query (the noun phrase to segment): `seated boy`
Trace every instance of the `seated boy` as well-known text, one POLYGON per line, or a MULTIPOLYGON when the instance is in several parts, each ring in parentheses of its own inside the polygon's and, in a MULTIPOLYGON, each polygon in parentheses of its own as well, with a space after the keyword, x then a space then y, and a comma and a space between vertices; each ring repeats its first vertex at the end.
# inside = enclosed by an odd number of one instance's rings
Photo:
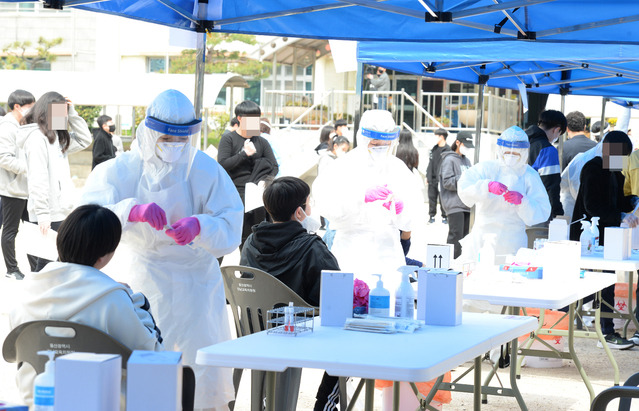
MULTIPOLYGON (((122 230, 118 217, 108 209, 97 205, 84 205, 74 210, 64 221, 58 230, 57 243, 59 262, 51 262, 41 271, 27 277, 24 282, 21 303, 10 312, 10 324, 12 329, 23 323, 38 320, 67 320, 91 326, 107 333, 132 350, 163 351, 161 336, 149 311, 148 301, 142 294, 134 293, 126 286, 115 281, 100 271, 112 258, 120 240, 122 230)), ((21 394, 26 403, 31 405, 35 371, 27 364, 18 369, 17 382, 21 394)))
MULTIPOLYGON (((264 206, 274 222, 263 222, 253 227, 251 235, 247 238, 241 253, 240 264, 262 270, 274 276, 285 284, 311 305, 319 306, 321 270, 340 270, 337 261, 320 237, 313 232, 320 227, 318 221, 311 217, 310 188, 304 181, 294 177, 281 177, 268 184, 263 195, 264 206)), ((339 398, 338 378, 329 376, 325 373, 318 391, 314 410, 335 409, 339 398)))

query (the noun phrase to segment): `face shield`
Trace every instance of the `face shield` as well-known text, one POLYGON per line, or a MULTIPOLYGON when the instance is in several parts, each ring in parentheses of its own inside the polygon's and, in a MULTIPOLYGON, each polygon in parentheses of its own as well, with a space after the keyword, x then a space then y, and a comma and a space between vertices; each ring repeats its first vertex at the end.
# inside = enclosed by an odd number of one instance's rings
POLYGON ((391 113, 385 110, 368 110, 363 115, 357 135, 358 147, 362 147, 362 149, 366 149, 373 161, 383 161, 393 155, 394 155, 397 147, 400 129, 395 123, 391 113))
POLYGON ((519 127, 513 126, 503 132, 497 141, 498 148, 497 153, 499 161, 510 168, 519 169, 527 165, 528 161, 529 142, 527 134, 519 127))
POLYGON ((189 150, 190 143, 196 140, 200 136, 201 120, 194 120, 186 124, 171 124, 152 117, 147 117, 144 123, 151 139, 156 141, 155 148, 155 154, 163 161, 167 163, 173 163, 179 161, 189 150))

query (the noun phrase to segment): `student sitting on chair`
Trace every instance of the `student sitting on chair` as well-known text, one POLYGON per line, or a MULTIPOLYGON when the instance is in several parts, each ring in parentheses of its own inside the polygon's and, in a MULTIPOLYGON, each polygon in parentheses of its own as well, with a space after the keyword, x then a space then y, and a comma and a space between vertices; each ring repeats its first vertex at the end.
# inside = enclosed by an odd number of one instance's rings
MULTIPOLYGON (((321 270, 340 270, 337 261, 320 237, 315 234, 320 225, 318 220, 311 217, 310 188, 303 180, 293 177, 282 177, 275 180, 266 187, 263 196, 264 206, 274 222, 263 222, 252 228, 252 234, 247 238, 241 253, 240 265, 256 268, 271 274, 285 284, 311 305, 319 306, 321 270)), ((339 398, 338 378, 329 376, 325 373, 318 391, 314 410, 335 409, 339 398)))
MULTIPOLYGON (((112 279, 100 271, 112 258, 120 240, 122 230, 118 217, 108 209, 97 205, 84 205, 73 211, 64 221, 58 230, 57 243, 59 261, 47 264, 43 270, 26 278, 23 285, 23 295, 16 300, 21 302, 10 313, 10 324, 12 329, 25 322, 40 320, 67 320, 91 326, 107 333, 131 350, 163 351, 162 339, 149 310, 149 304, 144 295, 132 292, 130 288, 112 279)), ((31 405, 35 375, 33 367, 23 365, 18 371, 17 381, 22 398, 31 405)))

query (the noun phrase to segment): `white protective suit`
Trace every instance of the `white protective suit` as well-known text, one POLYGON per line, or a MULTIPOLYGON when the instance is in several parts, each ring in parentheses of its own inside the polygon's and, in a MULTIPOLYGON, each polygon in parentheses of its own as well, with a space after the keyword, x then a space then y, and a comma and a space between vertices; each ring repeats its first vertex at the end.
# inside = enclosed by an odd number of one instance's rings
POLYGON ((313 185, 313 195, 318 213, 330 221, 331 229, 337 230, 331 251, 337 259, 341 270, 355 273, 355 276, 374 286, 377 279, 370 274, 384 274, 384 288, 395 290, 392 284, 401 282, 401 275, 396 271, 398 267, 406 264, 400 241, 400 230, 411 231, 417 216, 421 194, 415 187, 413 175, 403 162, 392 154, 397 141, 396 137, 385 156, 375 159, 371 156, 368 146, 371 139, 362 135, 362 129, 366 129, 384 132, 398 131, 390 112, 382 110, 369 110, 364 113, 357 135, 358 147, 332 162, 334 163, 320 174, 313 185), (392 191, 396 199, 403 200, 404 208, 400 214, 395 214, 395 209, 392 205, 389 210, 382 205, 383 201, 365 202, 365 192, 371 187, 386 185, 392 191), (387 275, 396 274, 398 279, 386 280, 387 275))
POLYGON ((528 165, 528 138, 525 131, 515 126, 504 131, 498 140, 498 160, 480 162, 463 173, 458 183, 458 196, 469 207, 476 205, 475 221, 471 233, 463 239, 461 261, 477 261, 478 253, 485 240, 487 234, 496 234, 495 255, 515 255, 518 249, 527 246, 526 224, 530 226, 547 221, 550 214, 550 204, 547 192, 538 173, 528 165), (507 186, 508 190, 518 192, 524 196, 518 206, 508 203, 502 196, 491 193, 488 188, 490 181, 497 181, 507 186), (503 154, 508 152, 515 152, 520 154, 518 162, 512 166, 506 166, 503 154))
MULTIPOLYGON (((128 288, 110 278, 99 270, 85 265, 57 262, 51 262, 40 272, 32 273, 25 278, 20 291, 19 302, 10 313, 10 324, 12 329, 26 322, 40 320, 67 320, 91 326, 104 331, 132 350, 142 350, 159 351, 163 350, 162 344, 158 341, 152 318, 148 311, 142 309, 144 298, 142 294, 134 293, 128 288)), ((31 405, 33 393, 33 382, 35 378, 35 370, 26 364, 19 369, 16 378, 21 395, 25 402, 31 405)))
MULTIPOLYGON (((225 408, 227 403, 235 398, 231 370, 194 365, 197 349, 230 339, 231 335, 227 315, 223 282, 217 259, 231 252, 240 244, 243 216, 243 205, 230 177, 216 161, 187 144, 179 160, 169 163, 162 161, 156 154, 156 144, 159 133, 146 127, 144 122, 138 129, 137 140, 130 151, 97 166, 87 180, 82 202, 104 205, 114 211, 123 224, 122 241, 116 255, 122 269, 130 273, 130 285, 147 296, 164 339, 164 345, 167 350, 183 352, 184 363, 193 367, 196 375, 196 391, 195 408, 225 408), (198 219, 201 230, 191 245, 180 246, 163 231, 156 231, 147 223, 129 223, 128 218, 133 205, 154 202, 165 211, 169 226, 182 218, 192 216, 198 219), (128 246, 128 260, 122 265, 122 246, 128 246)), ((170 90, 157 97, 147 111, 147 118, 151 117, 174 124, 185 124, 194 119, 193 106, 185 96, 178 92, 170 90)), ((113 272, 112 262, 107 272, 113 272)))

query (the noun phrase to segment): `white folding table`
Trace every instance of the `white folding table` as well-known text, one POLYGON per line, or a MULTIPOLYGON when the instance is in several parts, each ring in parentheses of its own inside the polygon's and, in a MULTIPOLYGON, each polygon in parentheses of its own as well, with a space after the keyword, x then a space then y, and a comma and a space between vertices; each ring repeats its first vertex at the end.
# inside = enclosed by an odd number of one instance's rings
MULTIPOLYGON (((639 276, 639 253, 633 251, 628 260, 616 260, 604 259, 603 255, 603 251, 596 251, 589 255, 580 257, 580 266, 582 269, 597 270, 608 270, 623 271, 628 273, 629 294, 628 303, 628 313, 621 313, 615 307, 611 307, 612 312, 604 312, 600 315, 605 318, 620 318, 625 320, 623 334, 623 338, 627 337, 627 329, 630 322, 633 322, 636 330, 639 330, 639 323, 633 312, 636 302, 632 302, 635 291, 633 276, 636 272, 639 276)), ((592 315, 592 313, 583 310, 580 314, 585 315, 592 315)))
MULTIPOLYGON (((604 273, 587 272, 582 279, 577 278, 560 282, 545 280, 521 279, 506 272, 502 272, 485 276, 478 273, 469 275, 464 282, 463 295, 465 299, 486 301, 491 304, 512 307, 514 314, 518 314, 520 308, 540 308, 540 317, 537 329, 519 350, 519 354, 546 357, 550 356, 573 360, 580 373, 589 392, 592 401, 594 397, 594 391, 577 355, 574 348, 574 337, 589 337, 591 333, 575 330, 575 309, 578 301, 592 294, 596 294, 599 299, 601 290, 615 283, 617 277, 604 273), (550 352, 529 349, 538 334, 568 336, 568 353, 550 352), (544 322, 543 309, 559 309, 568 306, 569 330, 541 329, 544 322), (518 282, 513 282, 512 277, 518 278, 518 282)), ((602 343, 615 372, 615 384, 619 383, 619 374, 618 367, 614 358, 604 339, 599 322, 599 308, 595 312, 595 327, 596 335, 602 343)), ((518 375, 521 361, 521 357, 516 367, 518 375)))
MULTIPOLYGON (((530 333, 537 328, 537 319, 529 317, 488 314, 464 313, 461 326, 425 326, 411 334, 378 334, 350 331, 337 327, 321 326, 319 319, 315 318, 314 331, 293 336, 269 334, 265 331, 203 348, 197 351, 196 364, 223 367, 244 368, 267 371, 267 408, 271 407, 274 394, 274 372, 281 372, 290 367, 324 369, 330 375, 344 377, 358 377, 366 380, 366 410, 373 410, 373 397, 374 379, 413 382, 429 381, 472 359, 479 365, 481 356, 490 350, 512 340, 516 346, 517 337, 530 333)), ((474 410, 481 407, 481 366, 475 369, 474 410)), ((526 409, 516 385, 513 385, 520 407, 526 409)), ((436 392, 436 384, 427 400, 436 392)))

